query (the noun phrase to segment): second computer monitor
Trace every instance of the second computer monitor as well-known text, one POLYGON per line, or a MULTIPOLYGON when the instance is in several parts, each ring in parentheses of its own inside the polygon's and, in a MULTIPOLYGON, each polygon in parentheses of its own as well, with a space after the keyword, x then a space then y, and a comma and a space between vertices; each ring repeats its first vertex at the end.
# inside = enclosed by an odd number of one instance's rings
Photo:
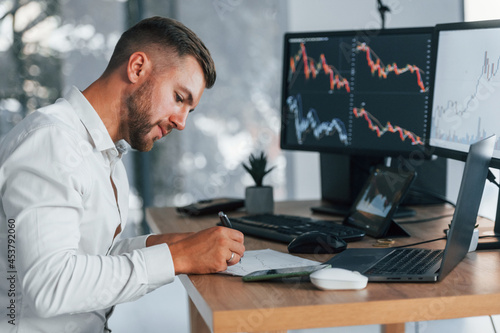
POLYGON ((355 155, 400 156, 408 157, 414 152, 422 152, 425 145, 429 107, 432 28, 414 28, 410 29, 392 29, 377 31, 352 31, 305 33, 289 33, 285 35, 284 48, 282 104, 282 130, 281 145, 283 149, 314 151, 355 155))
POLYGON ((435 32, 435 47, 433 51, 434 77, 434 89, 431 93, 432 97, 432 109, 429 132, 430 136, 429 143, 438 155, 465 160, 470 145, 493 134, 497 135, 497 140, 491 165, 500 169, 500 144, 498 140, 500 133, 500 29, 500 20, 495 21, 467 22, 437 25, 435 32))

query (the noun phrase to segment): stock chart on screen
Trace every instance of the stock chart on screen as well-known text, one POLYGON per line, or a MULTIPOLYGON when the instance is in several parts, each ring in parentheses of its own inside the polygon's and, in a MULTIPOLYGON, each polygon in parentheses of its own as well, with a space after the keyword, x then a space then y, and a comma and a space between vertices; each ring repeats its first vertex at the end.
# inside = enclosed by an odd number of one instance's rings
POLYGON ((379 31, 359 31, 311 33, 291 33, 285 35, 283 97, 282 147, 292 149, 333 152, 352 154, 381 154, 392 155, 409 153, 424 146, 428 122, 432 33, 432 28, 394 29, 379 31))
MULTIPOLYGON (((435 55, 436 61, 430 135, 430 145, 458 152, 468 152, 469 145, 494 134, 499 135, 500 113, 500 46, 498 42, 500 37, 500 21, 496 21, 493 25, 489 22, 481 23, 438 26, 438 47, 435 55)), ((497 140, 493 157, 500 158, 500 147, 497 140)))

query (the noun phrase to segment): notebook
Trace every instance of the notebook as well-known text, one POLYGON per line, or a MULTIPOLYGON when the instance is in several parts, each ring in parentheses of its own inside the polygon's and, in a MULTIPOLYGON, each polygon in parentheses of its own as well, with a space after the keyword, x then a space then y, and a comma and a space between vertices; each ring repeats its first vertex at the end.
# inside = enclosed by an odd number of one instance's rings
POLYGON ((370 248, 348 249, 326 262, 332 266, 357 271, 368 277, 369 281, 398 282, 432 282, 442 280, 467 254, 471 241, 484 188, 489 164, 492 155, 495 142, 495 135, 471 145, 469 151, 465 165, 456 205, 447 239, 445 250, 433 250, 418 248, 370 248), (420 260, 421 262, 414 265, 413 260, 420 260), (386 265, 396 264, 390 267, 386 265))

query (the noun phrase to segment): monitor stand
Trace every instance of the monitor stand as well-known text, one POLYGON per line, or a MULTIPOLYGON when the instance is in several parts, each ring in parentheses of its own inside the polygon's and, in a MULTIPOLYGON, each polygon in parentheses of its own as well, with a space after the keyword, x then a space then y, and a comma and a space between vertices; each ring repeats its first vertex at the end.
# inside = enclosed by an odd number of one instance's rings
MULTIPOLYGON (((335 215, 346 215, 361 189, 370 175, 374 167, 386 164, 386 158, 378 156, 344 155, 325 153, 320 153, 321 190, 322 206, 310 208, 314 212, 335 215)), ((415 169, 417 173, 417 177, 408 194, 402 204, 395 213, 394 218, 410 217, 415 215, 415 211, 405 206, 410 205, 423 205, 441 203, 434 198, 412 195, 412 188, 419 188, 445 196, 446 192, 446 159, 442 158, 430 160, 407 160, 396 158, 391 158, 391 165, 396 167, 401 164, 415 169)))
POLYGON ((355 156, 321 153, 320 158, 321 186, 321 199, 329 206, 337 206, 341 210, 346 206, 349 208, 356 198, 359 192, 369 177, 374 167, 384 163, 384 157, 355 156))
POLYGON ((494 223, 495 223, 492 236, 480 240, 478 243, 476 250, 485 250, 500 249, 500 208, 499 210, 500 204, 500 190, 499 193, 497 201, 497 208, 496 215, 494 223))
POLYGON ((403 228, 403 227, 393 220, 392 221, 389 227, 389 228, 385 234, 384 237, 389 238, 408 237, 412 236, 403 228))

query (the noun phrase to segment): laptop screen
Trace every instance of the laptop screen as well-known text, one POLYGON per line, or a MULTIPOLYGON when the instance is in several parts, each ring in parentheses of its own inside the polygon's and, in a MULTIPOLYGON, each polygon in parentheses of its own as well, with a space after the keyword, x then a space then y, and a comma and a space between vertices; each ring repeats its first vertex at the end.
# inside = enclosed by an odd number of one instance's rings
POLYGON ((441 265, 439 277, 440 281, 445 276, 464 258, 468 251, 476 221, 479 208, 485 184, 488 168, 493 152, 495 141, 495 134, 483 140, 471 145, 469 151, 465 165, 459 192, 446 246, 441 265))

